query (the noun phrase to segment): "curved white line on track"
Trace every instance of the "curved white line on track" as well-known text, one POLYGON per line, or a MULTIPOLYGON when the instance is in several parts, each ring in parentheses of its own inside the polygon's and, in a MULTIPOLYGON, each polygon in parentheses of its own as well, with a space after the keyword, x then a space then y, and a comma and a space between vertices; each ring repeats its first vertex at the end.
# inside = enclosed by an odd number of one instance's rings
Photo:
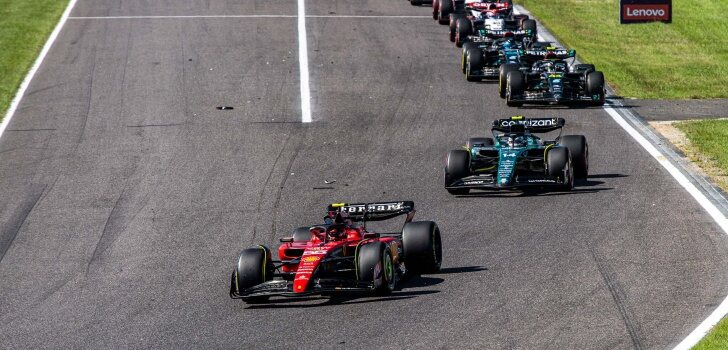
POLYGON ((304 123, 308 123, 312 122, 311 111, 310 90, 309 79, 308 61, 307 40, 307 36, 305 20, 305 0, 298 0, 298 30, 299 52, 300 89, 301 101, 301 121, 304 123))
MULTIPOLYGON (((631 125, 624 118, 619 112, 610 106, 605 105, 604 109, 612 118, 617 123, 668 171, 673 177, 698 203, 711 217, 717 223, 724 233, 728 234, 728 218, 706 197, 704 193, 697 188, 676 166, 645 137, 631 125)), ((704 320, 684 339, 679 344, 674 347, 674 350, 686 350, 690 349, 698 343, 728 312, 728 295, 715 310, 704 320)))
MULTIPOLYGON (((620 104, 610 100, 603 108, 617 124, 621 127, 667 170, 670 174, 698 203, 718 225, 724 233, 728 235, 728 219, 718 207, 672 162, 660 151, 658 147, 641 132, 627 121, 630 117, 613 108, 610 104, 620 104)), ((719 306, 705 319, 685 338, 672 350, 689 350, 694 346, 724 317, 728 314, 728 295, 719 306)), ((546 30, 539 29, 539 40, 558 42, 553 35, 546 30), (542 31, 547 34, 542 37, 542 31)), ((535 19, 534 15, 522 7, 517 6, 514 12, 526 14, 535 19)), ((716 200, 725 200, 723 197, 716 200)), ((637 126, 637 122, 633 121, 637 126)))
POLYGON ((68 5, 62 15, 59 21, 47 40, 31 68, 25 77, 12 101, 0 126, 0 138, 9 124, 17 109, 29 85, 59 34, 68 19, 71 12, 78 0, 70 0, 68 5))

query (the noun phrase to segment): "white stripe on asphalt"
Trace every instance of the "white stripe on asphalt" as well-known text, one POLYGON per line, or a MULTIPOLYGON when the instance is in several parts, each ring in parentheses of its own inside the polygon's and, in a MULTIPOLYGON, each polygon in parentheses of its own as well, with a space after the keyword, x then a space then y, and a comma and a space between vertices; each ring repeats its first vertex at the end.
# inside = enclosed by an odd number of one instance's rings
POLYGON ((301 121, 304 123, 308 123, 312 122, 311 111, 310 90, 309 81, 308 58, 307 43, 307 36, 305 20, 305 0, 298 0, 298 30, 299 52, 300 89, 301 101, 301 121))
POLYGON ((71 0, 63 13, 58 23, 50 35, 30 70, 25 77, 12 101, 6 114, 0 126, 0 137, 1 137, 15 113, 29 85, 59 34, 68 18, 77 1, 78 0, 71 0))
MULTIPOLYGON (((675 179, 700 205, 713 219, 727 235, 728 233, 728 220, 718 208, 666 157, 646 138, 624 119, 620 113, 610 106, 605 105, 604 109, 612 118, 616 122, 668 171, 675 179)), ((726 297, 716 309, 702 322, 683 340, 673 349, 677 350, 688 350, 698 343, 717 322, 728 313, 728 297, 726 297)))
MULTIPOLYGON (((227 18, 299 18, 299 15, 268 15, 262 14, 260 15, 168 15, 146 16, 81 16, 69 17, 69 19, 76 20, 101 20, 124 19, 180 19, 211 18, 218 18, 222 19, 227 18)), ((431 18, 431 16, 399 15, 305 15, 302 17, 311 18, 350 18, 373 19, 404 19, 413 18, 417 19, 422 18, 431 18)))
MULTIPOLYGON (((725 234, 728 234, 728 219, 713 203, 705 194, 701 191, 651 142, 639 131, 628 122, 626 117, 616 110, 610 105, 604 105, 604 109, 618 125, 619 125, 665 168, 673 177, 698 203, 711 217, 719 226, 725 234)), ((685 338, 673 349, 675 350, 689 350, 699 342, 722 318, 728 314, 728 295, 719 306, 704 320, 685 338)), ((551 41, 558 42, 551 34, 546 31, 549 36, 545 38, 538 34, 539 40, 551 41)), ((533 17, 531 13, 522 10, 517 12, 528 14, 533 17)))

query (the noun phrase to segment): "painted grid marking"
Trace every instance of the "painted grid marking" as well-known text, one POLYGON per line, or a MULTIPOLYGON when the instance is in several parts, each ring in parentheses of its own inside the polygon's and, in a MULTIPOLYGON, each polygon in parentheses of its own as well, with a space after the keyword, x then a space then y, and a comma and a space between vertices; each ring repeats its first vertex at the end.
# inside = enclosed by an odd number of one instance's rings
POLYGON ((312 122, 311 111, 311 103, 309 77, 308 62, 307 36, 305 20, 305 0, 298 0, 298 21, 299 61, 300 83, 301 113, 301 119, 302 123, 308 123, 312 122))
POLYGON ((415 19, 426 18, 431 18, 431 16, 399 15, 314 15, 305 15, 301 16, 297 15, 273 15, 262 14, 258 15, 161 15, 139 16, 80 16, 70 17, 67 19, 76 20, 103 20, 126 19, 175 19, 216 18, 220 19, 231 18, 298 18, 302 17, 309 18, 345 18, 376 19, 406 19, 411 18, 415 19))

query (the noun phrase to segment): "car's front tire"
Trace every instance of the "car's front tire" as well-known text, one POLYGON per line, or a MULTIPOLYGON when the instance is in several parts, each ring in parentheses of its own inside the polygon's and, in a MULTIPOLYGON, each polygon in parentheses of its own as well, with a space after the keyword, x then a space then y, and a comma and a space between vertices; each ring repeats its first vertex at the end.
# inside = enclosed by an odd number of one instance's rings
MULTIPOLYGON (((468 151, 462 150, 451 150, 448 154, 446 162, 445 173, 445 187, 450 186, 458 180, 468 176, 470 172, 470 155, 468 151)), ((465 188, 456 188, 447 190, 450 194, 457 195, 463 195, 469 193, 469 189, 465 188)))
MULTIPOLYGON (((268 281, 273 278, 274 267, 271 261, 272 257, 271 251, 266 247, 261 245, 259 246, 245 249, 240 253, 237 264, 231 279, 231 295, 234 290, 237 295, 244 290, 268 281)), ((260 303, 268 300, 268 296, 257 296, 255 297, 242 297, 243 301, 250 303, 260 303)))
POLYGON ((356 269, 358 281, 366 283, 373 283, 375 294, 380 295, 390 294, 396 288, 396 278, 394 269, 394 265, 391 253, 385 244, 381 242, 371 242, 373 243, 364 244, 359 247, 356 253, 356 269))

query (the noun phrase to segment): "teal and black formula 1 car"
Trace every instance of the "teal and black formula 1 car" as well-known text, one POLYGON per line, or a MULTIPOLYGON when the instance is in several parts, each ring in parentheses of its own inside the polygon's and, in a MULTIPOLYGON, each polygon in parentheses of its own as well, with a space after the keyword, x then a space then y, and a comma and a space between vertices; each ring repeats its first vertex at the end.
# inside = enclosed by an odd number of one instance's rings
POLYGON ((501 190, 506 189, 535 189, 551 187, 559 190, 570 191, 574 186, 574 178, 586 178, 589 164, 587 139, 581 135, 561 135, 565 122, 564 118, 525 118, 521 116, 516 116, 506 119, 500 119, 493 122, 492 130, 493 138, 470 138, 463 150, 451 150, 448 154, 445 169, 445 187, 450 194, 457 195, 468 194, 471 189, 501 190), (553 140, 546 140, 536 135, 558 131, 558 136, 553 140))

